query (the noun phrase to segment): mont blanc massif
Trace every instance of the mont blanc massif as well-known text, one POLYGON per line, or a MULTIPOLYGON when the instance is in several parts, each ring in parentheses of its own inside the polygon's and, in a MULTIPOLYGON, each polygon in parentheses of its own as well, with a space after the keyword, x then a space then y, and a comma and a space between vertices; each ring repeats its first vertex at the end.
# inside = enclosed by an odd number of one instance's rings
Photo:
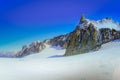
POLYGON ((53 48, 57 50, 65 50, 65 52, 60 55, 56 53, 55 55, 53 54, 52 56, 69 56, 79 54, 88 53, 92 51, 93 52, 99 51, 102 47, 102 46, 108 44, 106 43, 111 43, 115 41, 120 39, 120 24, 116 22, 114 22, 111 18, 107 18, 100 20, 96 21, 87 19, 86 20, 83 14, 82 16, 79 23, 72 32, 49 39, 44 40, 43 42, 37 41, 34 42, 29 45, 24 45, 21 50, 15 53, 14 51, 13 53, 11 52, 10 54, 6 52, 7 54, 4 53, 3 55, 1 52, 1 57, 24 57, 31 54, 46 54, 41 52, 44 52, 49 46, 49 48, 53 48))
POLYGON ((0 74, 3 74, 3 76, 0 76, 0 80, 34 80, 84 80, 119 80, 120 78, 119 76, 120 72, 120 64, 119 66, 120 58, 120 23, 116 22, 110 18, 103 18, 105 19, 94 21, 96 20, 92 20, 86 19, 83 14, 79 22, 76 26, 74 30, 69 33, 54 37, 54 38, 43 40, 45 41, 36 41, 32 43, 29 45, 24 45, 19 51, 15 52, 0 52, 0 57, 1 55, 0 62, 0 74), (44 76, 48 75, 47 76, 47 77, 44 76))

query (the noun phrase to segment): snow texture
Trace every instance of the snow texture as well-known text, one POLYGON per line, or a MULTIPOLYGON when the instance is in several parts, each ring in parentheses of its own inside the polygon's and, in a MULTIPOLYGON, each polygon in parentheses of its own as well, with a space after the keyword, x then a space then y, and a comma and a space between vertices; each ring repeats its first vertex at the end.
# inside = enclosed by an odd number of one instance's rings
POLYGON ((104 19, 96 21, 87 19, 85 19, 85 22, 77 26, 79 26, 79 27, 84 29, 85 28, 89 26, 91 22, 93 24, 94 24, 97 29, 98 30, 102 28, 108 28, 118 30, 120 30, 120 24, 116 22, 115 22, 111 19, 104 19))
POLYGON ((56 55, 63 55, 65 51, 66 50, 59 50, 54 48, 48 47, 40 53, 27 56, 28 57, 20 58, 0 58, 0 80, 120 80, 120 51, 119 53, 120 47, 120 42, 118 41, 113 41, 115 42, 110 42, 103 45, 101 49, 99 51, 82 54, 73 56, 56 58, 48 58, 48 57, 56 55))
POLYGON ((115 22, 111 19, 102 19, 104 20, 100 20, 95 22, 94 21, 92 22, 96 25, 94 26, 98 26, 96 27, 100 29, 101 28, 108 28, 118 30, 120 30, 120 24, 119 24, 115 22))

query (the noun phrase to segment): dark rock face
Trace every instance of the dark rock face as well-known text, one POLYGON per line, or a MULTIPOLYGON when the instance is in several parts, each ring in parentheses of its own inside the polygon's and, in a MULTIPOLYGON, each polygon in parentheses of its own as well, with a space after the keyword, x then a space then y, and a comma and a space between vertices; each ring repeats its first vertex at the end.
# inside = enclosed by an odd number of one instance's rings
POLYGON ((45 43, 52 46, 59 46, 63 48, 64 49, 68 48, 67 47, 67 43, 70 38, 70 37, 72 33, 68 33, 70 34, 62 35, 58 36, 48 40, 45 40, 44 43, 45 43))
POLYGON ((112 40, 112 34, 111 29, 107 28, 103 28, 98 31, 100 31, 102 43, 104 43, 108 42, 112 40))
POLYGON ((91 23, 89 26, 83 29, 84 28, 76 29, 75 30, 70 38, 69 42, 68 40, 68 45, 66 51, 66 55, 65 53, 66 56, 69 55, 79 54, 89 52, 91 50, 95 50, 99 48, 100 48, 101 45, 99 41, 99 35, 94 25, 91 23))
POLYGON ((26 46, 26 45, 22 47, 22 50, 18 52, 15 56, 16 57, 22 57, 33 53, 37 53, 41 51, 46 47, 44 43, 37 41, 35 42, 34 42, 28 46, 26 46))
POLYGON ((103 44, 109 42, 113 40, 120 39, 120 31, 116 31, 115 29, 103 28, 97 30, 96 28, 97 28, 92 22, 88 22, 86 19, 85 21, 83 15, 82 17, 79 24, 78 25, 71 35, 69 40, 67 42, 67 46, 65 56, 73 55, 78 54, 86 53, 90 51, 98 50, 101 46, 103 44))
POLYGON ((85 19, 84 14, 83 14, 80 20, 80 24, 84 23, 85 19))
POLYGON ((113 40, 118 39, 120 39, 120 31, 116 31, 115 29, 110 30, 112 31, 112 38, 113 40))
POLYGON ((100 31, 102 43, 106 43, 112 41, 113 40, 120 39, 120 31, 116 31, 115 29, 103 28, 102 28, 98 31, 100 31))

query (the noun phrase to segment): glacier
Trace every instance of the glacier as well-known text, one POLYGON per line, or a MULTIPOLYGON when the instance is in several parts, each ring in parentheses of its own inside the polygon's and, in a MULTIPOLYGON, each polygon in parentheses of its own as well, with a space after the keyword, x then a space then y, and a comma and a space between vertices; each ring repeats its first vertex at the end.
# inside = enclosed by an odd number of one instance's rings
POLYGON ((77 55, 65 57, 55 58, 47 58, 50 56, 58 54, 60 55, 64 54, 65 50, 60 50, 53 48, 49 47, 49 46, 40 53, 27 56, 23 58, 0 58, 0 80, 119 80, 120 78, 119 73, 120 75, 120 63, 119 65, 120 59, 120 51, 119 53, 120 45, 120 41, 118 40, 119 41, 115 41, 104 44, 99 51, 91 52, 84 54, 77 55))

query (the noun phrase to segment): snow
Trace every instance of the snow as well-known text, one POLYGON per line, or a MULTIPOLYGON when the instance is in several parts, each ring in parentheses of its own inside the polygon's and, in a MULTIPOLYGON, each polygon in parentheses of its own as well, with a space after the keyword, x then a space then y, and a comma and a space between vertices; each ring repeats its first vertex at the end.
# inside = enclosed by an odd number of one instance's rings
POLYGON ((95 52, 91 52, 89 53, 72 56, 67 57, 51 58, 47 58, 54 55, 63 55, 65 51, 66 50, 59 50, 48 46, 47 48, 40 53, 31 55, 23 58, 0 58, 0 80, 120 80, 120 53, 119 51, 120 47, 120 43, 119 41, 116 41, 112 42, 104 44, 100 50, 95 52))
POLYGON ((78 25, 80 29, 82 28, 83 29, 89 26, 91 22, 93 24, 94 24, 97 29, 98 30, 102 28, 108 28, 118 30, 120 30, 120 24, 117 22, 115 22, 111 19, 104 19, 96 21, 87 19, 85 19, 85 22, 79 25, 78 25))
POLYGON ((118 30, 120 30, 120 26, 119 23, 115 22, 111 19, 101 19, 103 20, 93 21, 91 19, 90 23, 91 21, 98 29, 103 28, 108 28, 118 30))
POLYGON ((50 47, 58 50, 64 49, 59 45, 55 46, 52 46, 50 47))
POLYGON ((65 36, 62 41, 65 41, 67 38, 65 36))
POLYGON ((65 49, 61 49, 61 47, 59 46, 56 47, 54 46, 51 47, 51 46, 46 45, 46 48, 42 51, 39 53, 38 53, 31 55, 25 57, 25 59, 33 59, 33 58, 37 59, 48 58, 54 56, 58 56, 56 55, 60 56, 64 55, 65 51, 65 49))

